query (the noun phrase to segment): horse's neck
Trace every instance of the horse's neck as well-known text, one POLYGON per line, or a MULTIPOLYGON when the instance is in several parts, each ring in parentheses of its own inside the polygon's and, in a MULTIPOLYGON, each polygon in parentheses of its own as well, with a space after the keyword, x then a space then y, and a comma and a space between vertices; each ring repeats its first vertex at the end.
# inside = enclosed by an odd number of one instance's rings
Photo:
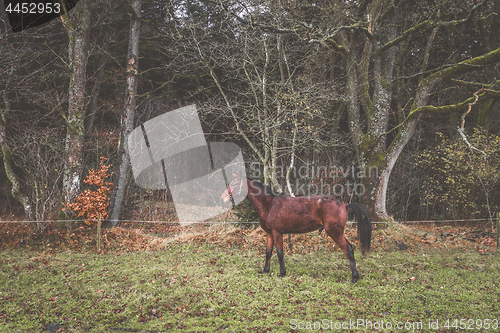
POLYGON ((251 204, 258 213, 261 218, 265 220, 265 218, 269 212, 269 210, 273 197, 265 195, 265 189, 249 180, 248 181, 247 185, 248 191, 247 197, 251 204))

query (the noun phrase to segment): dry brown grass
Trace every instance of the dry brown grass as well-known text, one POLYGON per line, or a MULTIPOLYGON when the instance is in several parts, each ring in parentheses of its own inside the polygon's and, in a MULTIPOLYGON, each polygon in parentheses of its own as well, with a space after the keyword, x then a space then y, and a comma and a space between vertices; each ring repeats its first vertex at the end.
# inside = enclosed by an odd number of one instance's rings
MULTIPOLYGON (((265 248, 266 240, 265 232, 259 227, 247 229, 233 223, 223 223, 231 220, 235 217, 230 214, 219 217, 217 221, 181 226, 177 223, 123 223, 118 227, 102 230, 103 252, 113 252, 161 249, 173 243, 181 243, 206 244, 232 247, 253 248, 258 254, 265 248)), ((447 225, 436 223, 411 224, 391 223, 387 224, 374 224, 372 243, 372 250, 397 251, 418 251, 432 248, 445 250, 451 248, 471 249, 482 253, 495 251, 496 247, 495 235, 491 230, 491 225, 467 224, 447 225)), ((51 251, 66 249, 79 252, 95 251, 96 230, 76 226, 71 230, 57 227, 56 223, 46 224, 43 233, 34 232, 27 223, 5 223, 0 225, 0 248, 15 248, 25 246, 51 251)), ((310 232, 312 233, 291 235, 291 248, 288 235, 284 235, 284 247, 288 253, 307 253, 318 250, 339 251, 338 248, 326 233, 310 232)), ((357 231, 355 225, 348 225, 345 230, 346 237, 358 250, 357 231)))
MULTIPOLYGON (((487 227, 464 225, 459 226, 432 224, 411 224, 392 223, 388 224, 375 225, 372 238, 372 250, 400 251, 403 249, 410 252, 431 248, 439 249, 456 248, 464 248, 475 249, 482 253, 496 250, 496 244, 493 233, 489 232, 487 227)), ((228 246, 256 247, 264 249, 266 242, 266 232, 259 227, 252 229, 244 229, 234 224, 224 223, 217 224, 199 224, 178 228, 175 234, 164 239, 164 244, 175 242, 188 243, 206 243, 228 246)), ((283 235, 284 247, 288 253, 300 253, 314 251, 325 248, 332 251, 339 251, 339 249, 328 235, 323 231, 320 235, 317 231, 312 233, 291 235, 291 249, 288 235, 283 235)), ((348 225, 345 231, 346 237, 356 248, 360 247, 357 238, 356 226, 348 225)))

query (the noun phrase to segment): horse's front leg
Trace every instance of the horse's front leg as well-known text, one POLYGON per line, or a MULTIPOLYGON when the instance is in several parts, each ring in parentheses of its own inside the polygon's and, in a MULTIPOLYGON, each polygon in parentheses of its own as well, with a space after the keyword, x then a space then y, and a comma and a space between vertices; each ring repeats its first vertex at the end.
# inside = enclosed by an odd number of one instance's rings
POLYGON ((272 235, 269 233, 267 233, 266 238, 267 243, 266 246, 266 259, 264 268, 263 273, 268 273, 270 270, 270 263, 274 245, 274 241, 272 235))
POLYGON ((276 250, 279 261, 280 267, 280 277, 284 277, 286 274, 286 270, 284 261, 283 242, 283 234, 282 234, 278 232, 273 232, 273 236, 276 247, 276 250))

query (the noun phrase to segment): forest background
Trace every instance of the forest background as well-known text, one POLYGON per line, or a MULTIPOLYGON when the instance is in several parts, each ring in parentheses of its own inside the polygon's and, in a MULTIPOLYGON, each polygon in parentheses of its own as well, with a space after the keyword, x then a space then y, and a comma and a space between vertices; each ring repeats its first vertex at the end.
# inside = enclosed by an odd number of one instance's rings
POLYGON ((342 201, 360 201, 369 207, 373 220, 491 219, 500 209, 500 38, 500 1, 485 0, 475 1, 309 1, 261 0, 221 1, 81 0, 71 12, 46 25, 16 33, 10 31, 6 15, 0 16, 0 216, 37 221, 73 219, 67 204, 94 185, 82 182, 98 166, 103 156, 110 167, 110 205, 105 207, 111 220, 176 220, 169 192, 141 189, 133 183, 125 139, 132 129, 165 112, 193 103, 197 105, 207 141, 231 141, 241 146, 248 168, 276 190, 299 195, 323 185, 344 190, 334 193, 342 201), (364 191, 350 192, 354 184, 364 191))

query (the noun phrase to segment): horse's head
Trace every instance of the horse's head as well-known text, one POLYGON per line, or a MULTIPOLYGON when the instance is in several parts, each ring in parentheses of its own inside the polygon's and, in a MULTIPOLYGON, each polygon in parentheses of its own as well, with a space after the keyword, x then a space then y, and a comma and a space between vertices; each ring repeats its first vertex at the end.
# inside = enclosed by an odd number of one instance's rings
POLYGON ((228 203, 233 195, 237 196, 240 195, 245 184, 243 184, 245 178, 240 177, 233 174, 235 177, 221 196, 221 201, 222 199, 223 203, 228 203))

